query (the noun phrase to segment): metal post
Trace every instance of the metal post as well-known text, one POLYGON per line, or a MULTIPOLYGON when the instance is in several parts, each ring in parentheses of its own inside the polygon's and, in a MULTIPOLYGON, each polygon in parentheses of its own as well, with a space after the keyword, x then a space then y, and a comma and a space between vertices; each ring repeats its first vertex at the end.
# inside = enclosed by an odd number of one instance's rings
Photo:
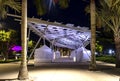
POLYGON ((35 46, 33 50, 28 58, 27 63, 28 63, 34 52, 40 41, 42 37, 40 37, 35 46))
POLYGON ((29 27, 29 29, 27 39, 27 56, 28 54, 28 45, 30 37, 30 31, 31 31, 29 27))

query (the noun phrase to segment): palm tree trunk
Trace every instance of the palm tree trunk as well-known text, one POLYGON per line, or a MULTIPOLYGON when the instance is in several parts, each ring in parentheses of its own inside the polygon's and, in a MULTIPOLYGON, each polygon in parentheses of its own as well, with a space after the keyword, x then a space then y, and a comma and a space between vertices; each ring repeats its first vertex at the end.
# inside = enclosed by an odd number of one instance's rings
POLYGON ((22 0, 22 19, 21 28, 22 42, 22 58, 19 72, 18 77, 19 80, 25 80, 29 78, 28 76, 27 63, 27 0, 22 0))
POLYGON ((96 36, 96 32, 95 34, 96 30, 96 25, 94 24, 96 24, 95 20, 96 22, 95 11, 95 0, 91 0, 90 5, 90 15, 91 19, 90 17, 91 21, 91 60, 89 68, 91 70, 95 70, 96 68, 96 64, 95 51, 95 46, 96 36))
POLYGON ((114 36, 115 45, 116 51, 116 68, 120 68, 120 40, 119 36, 114 36))
POLYGON ((9 57, 8 59, 9 49, 8 51, 9 47, 8 42, 6 42, 6 46, 7 50, 5 52, 5 61, 8 61, 9 57))

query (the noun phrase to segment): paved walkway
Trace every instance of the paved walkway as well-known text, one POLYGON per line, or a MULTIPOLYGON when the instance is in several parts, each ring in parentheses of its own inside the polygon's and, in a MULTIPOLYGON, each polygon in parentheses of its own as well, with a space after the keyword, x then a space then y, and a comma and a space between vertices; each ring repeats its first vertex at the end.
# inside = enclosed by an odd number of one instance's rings
MULTIPOLYGON (((77 63, 73 64, 75 63, 68 64, 70 63, 59 64, 53 63, 55 64, 47 64, 41 63, 41 66, 37 67, 34 67, 33 62, 30 62, 29 66, 28 64, 29 75, 31 79, 34 79, 34 81, 120 81, 119 79, 120 77, 120 68, 116 69, 115 67, 114 69, 114 64, 110 64, 102 62, 97 62, 97 66, 98 70, 96 71, 89 71, 88 68, 88 64, 84 63, 79 63, 79 64, 77 63)), ((16 79, 18 75, 19 67, 20 63, 18 62, 14 62, 16 63, 10 63, 0 64, 0 81, 15 81, 12 79, 16 79)))

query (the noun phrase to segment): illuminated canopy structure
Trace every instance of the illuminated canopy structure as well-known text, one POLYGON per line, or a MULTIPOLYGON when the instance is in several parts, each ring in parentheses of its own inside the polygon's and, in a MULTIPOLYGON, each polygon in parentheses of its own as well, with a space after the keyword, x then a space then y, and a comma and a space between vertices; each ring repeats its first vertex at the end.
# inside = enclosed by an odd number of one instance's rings
MULTIPOLYGON (((39 36, 44 39, 48 41, 53 45, 51 46, 55 46, 65 48, 71 49, 75 51, 78 50, 77 54, 76 52, 71 53, 70 57, 73 58, 73 61, 69 61, 71 62, 76 61, 76 62, 85 61, 90 61, 90 55, 91 57, 90 53, 91 54, 89 50, 85 49, 85 47, 89 44, 91 36, 90 31, 88 27, 79 27, 81 26, 74 27, 74 25, 72 24, 68 24, 64 25, 60 23, 56 22, 50 22, 36 19, 32 18, 34 19, 28 19, 28 25, 30 30, 31 30, 39 36), (79 52, 80 51, 82 52, 79 52)), ((39 53, 38 55, 35 50, 35 55, 38 59, 38 57, 42 59, 44 58, 40 57, 42 55, 39 55, 39 54, 43 54, 41 50, 39 53)), ((47 62, 49 61, 48 60, 47 58, 46 61, 45 60, 45 57, 44 59, 42 62, 47 62)), ((51 62, 55 62, 52 57, 52 60, 48 62, 51 62)), ((54 54, 50 54, 52 55, 53 58, 54 56, 54 54)), ((64 61, 60 61, 60 62, 64 62, 64 61)), ((65 62, 69 62, 68 61, 65 61, 65 62)), ((48 54, 47 52, 46 54, 48 54)))
POLYGON ((76 49, 81 47, 84 46, 84 47, 88 45, 90 40, 90 35, 91 37, 90 30, 87 28, 89 27, 79 27, 81 26, 74 27, 74 25, 72 24, 68 24, 64 25, 60 23, 54 22, 49 22, 41 20, 36 20, 35 22, 33 18, 33 20, 30 19, 30 22, 28 19, 28 23, 30 30, 31 30, 41 37, 44 38, 54 45, 60 47, 64 47, 72 49, 76 49))
MULTIPOLYGON (((53 22, 45 21, 40 19, 34 18, 28 18, 28 24, 27 22, 29 30, 28 35, 28 39, 30 36, 30 31, 34 32, 36 34, 40 37, 33 50, 30 55, 29 59, 30 59, 34 52, 42 54, 43 54, 44 51, 44 54, 49 54, 48 53, 48 52, 46 53, 45 50, 39 51, 41 50, 35 48, 38 46, 38 45, 41 39, 41 38, 46 40, 53 46, 64 48, 67 48, 73 50, 71 53, 70 57, 72 57, 74 61, 78 61, 79 62, 82 58, 82 61, 90 61, 91 52, 85 48, 90 42, 91 35, 90 31, 88 27, 79 27, 81 26, 74 27, 74 25, 72 24, 68 24, 64 25, 61 23, 55 22, 57 21, 53 22)), ((54 55, 53 53, 55 53, 53 49, 48 47, 47 48, 51 49, 52 53, 50 57, 51 59, 51 61, 53 61, 54 55)), ((13 16, 18 18, 22 18, 19 16, 8 14, 9 16, 13 16)), ((36 58, 33 59, 38 59, 38 57, 39 55, 40 56, 42 55, 37 54, 38 56, 37 56, 35 55, 36 58)), ((61 54, 57 54, 57 58, 61 57, 60 56, 60 55, 61 54)), ((17 21, 21 21, 22 20, 16 19, 17 21)), ((43 60, 43 57, 39 57, 42 58, 43 60)), ((51 53, 50 50, 49 52, 51 53)), ((59 51, 57 52, 59 53, 59 51)))

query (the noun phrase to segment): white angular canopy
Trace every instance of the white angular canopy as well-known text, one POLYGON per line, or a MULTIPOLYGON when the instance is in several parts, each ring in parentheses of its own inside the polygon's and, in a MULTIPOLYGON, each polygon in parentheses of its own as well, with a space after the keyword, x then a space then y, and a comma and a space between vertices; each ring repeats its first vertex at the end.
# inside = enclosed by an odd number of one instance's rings
POLYGON ((39 22, 37 21, 38 22, 34 21, 30 21, 28 20, 29 29, 30 27, 34 32, 40 36, 41 36, 50 42, 54 45, 60 47, 64 47, 72 49, 76 49, 83 46, 83 45, 86 46, 89 42, 91 36, 90 31, 88 28, 89 27, 79 27, 81 26, 74 27, 73 24, 68 24, 64 25, 60 23, 54 22, 50 23, 52 22, 49 22, 41 20, 39 22), (43 22, 40 22, 41 21, 43 22))
MULTIPOLYGON (((68 24, 64 25, 60 23, 56 22, 50 22, 35 18, 28 18, 28 25, 30 29, 38 35, 46 39, 50 42, 54 44, 56 46, 62 47, 66 47, 72 49, 76 49, 82 46, 86 47, 90 42, 89 41, 91 37, 91 34, 89 29, 87 28, 89 27, 79 27, 81 26, 74 27, 74 25, 72 24, 68 24)), ((19 16, 11 14, 6 14, 9 16, 18 17, 16 18, 21 18, 21 16, 19 16)), ((21 21, 22 20, 16 19, 17 21, 21 21)))

